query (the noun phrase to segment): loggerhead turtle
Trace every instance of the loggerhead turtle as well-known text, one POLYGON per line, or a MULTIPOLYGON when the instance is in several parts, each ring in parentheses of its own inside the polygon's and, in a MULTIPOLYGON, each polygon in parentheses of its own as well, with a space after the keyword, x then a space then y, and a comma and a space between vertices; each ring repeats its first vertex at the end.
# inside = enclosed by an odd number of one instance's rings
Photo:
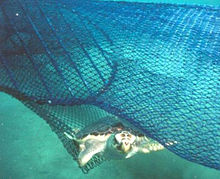
POLYGON ((148 153, 152 151, 162 150, 165 147, 157 142, 145 136, 145 135, 115 118, 116 117, 107 116, 92 124, 73 134, 69 134, 65 132, 64 133, 69 139, 73 140, 73 142, 77 144, 78 152, 78 158, 77 156, 79 166, 83 167, 97 154, 109 160, 112 159, 118 159, 129 158, 134 155, 138 153, 148 153))

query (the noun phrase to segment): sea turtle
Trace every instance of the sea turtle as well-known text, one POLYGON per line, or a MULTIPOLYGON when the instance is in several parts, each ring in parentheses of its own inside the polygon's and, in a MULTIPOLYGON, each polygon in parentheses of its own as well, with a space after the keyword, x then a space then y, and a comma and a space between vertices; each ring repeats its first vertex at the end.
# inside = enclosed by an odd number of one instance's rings
POLYGON ((75 133, 69 134, 65 132, 63 133, 76 144, 78 149, 78 154, 77 158, 79 166, 83 167, 92 159, 94 155, 98 155, 103 157, 106 159, 118 159, 129 158, 134 155, 138 153, 148 153, 151 151, 163 150, 164 146, 146 136, 137 130, 133 127, 129 126, 115 118, 116 117, 107 116, 92 124, 82 129, 75 133))

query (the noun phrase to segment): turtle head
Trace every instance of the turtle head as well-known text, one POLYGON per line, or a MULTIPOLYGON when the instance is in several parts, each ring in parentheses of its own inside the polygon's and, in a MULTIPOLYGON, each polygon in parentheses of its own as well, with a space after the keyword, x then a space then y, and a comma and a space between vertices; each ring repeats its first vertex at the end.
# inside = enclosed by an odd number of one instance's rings
POLYGON ((134 135, 127 131, 122 131, 118 133, 115 136, 116 145, 117 149, 118 149, 123 152, 126 153, 128 153, 131 149, 132 145, 134 142, 136 138, 134 135))

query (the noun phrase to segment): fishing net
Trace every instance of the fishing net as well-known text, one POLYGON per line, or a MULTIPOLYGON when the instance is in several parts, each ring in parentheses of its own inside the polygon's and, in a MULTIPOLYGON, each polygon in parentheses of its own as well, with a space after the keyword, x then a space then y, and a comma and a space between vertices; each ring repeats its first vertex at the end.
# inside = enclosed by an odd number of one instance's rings
MULTIPOLYGON (((186 159, 213 168, 220 169, 220 56, 220 11, 219 7, 140 3, 128 2, 106 2, 87 0, 2 0, 0 6, 0 90, 5 92, 17 98, 43 118, 57 134, 70 154, 76 159, 76 153, 73 144, 62 134, 75 128, 81 129, 103 117, 109 115, 116 116, 134 126, 148 136, 156 140, 173 152, 186 159), (176 145, 165 145, 172 140, 176 145)), ((102 162, 101 158, 93 158, 84 170, 85 172, 102 162)))

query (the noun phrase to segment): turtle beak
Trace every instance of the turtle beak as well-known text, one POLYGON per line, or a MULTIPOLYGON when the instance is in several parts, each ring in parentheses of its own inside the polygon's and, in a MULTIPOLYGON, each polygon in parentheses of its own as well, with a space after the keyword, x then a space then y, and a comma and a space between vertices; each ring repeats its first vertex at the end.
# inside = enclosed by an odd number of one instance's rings
POLYGON ((127 153, 131 148, 131 144, 129 142, 125 141, 124 140, 121 144, 120 148, 122 152, 127 153))

